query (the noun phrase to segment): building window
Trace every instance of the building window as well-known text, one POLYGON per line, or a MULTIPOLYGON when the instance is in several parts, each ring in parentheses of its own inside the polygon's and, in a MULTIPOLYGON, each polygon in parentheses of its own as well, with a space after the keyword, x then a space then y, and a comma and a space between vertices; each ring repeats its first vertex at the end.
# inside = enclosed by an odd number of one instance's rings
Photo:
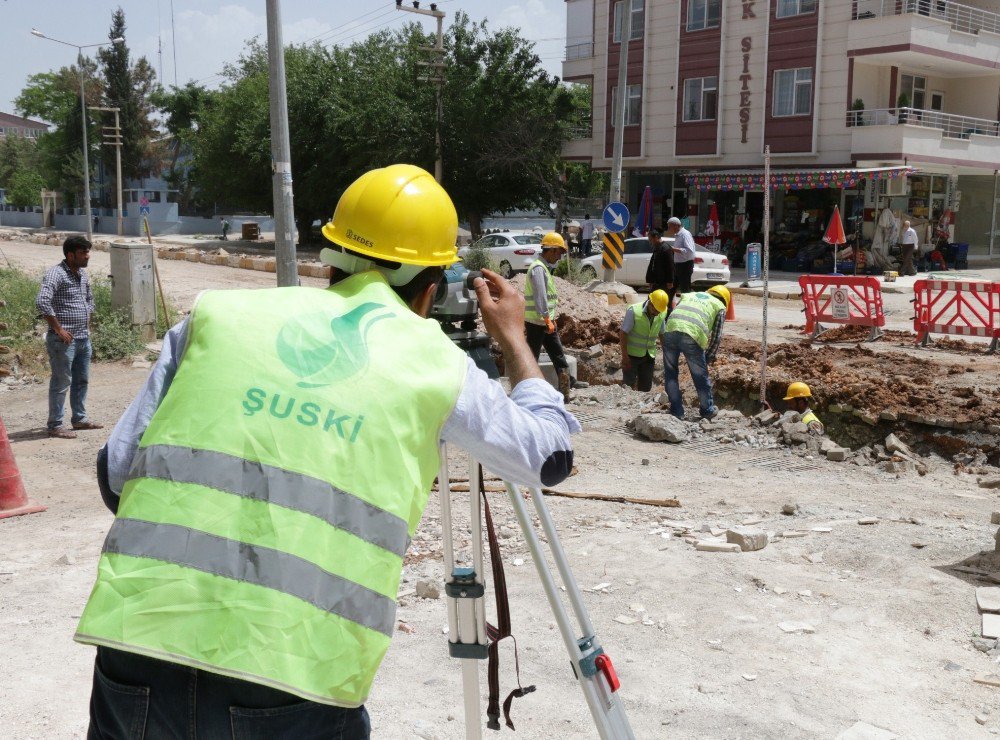
MULTIPOLYGON (((641 121, 642 87, 640 83, 626 86, 625 126, 632 126, 640 125, 641 121)), ((617 110, 618 88, 616 85, 612 90, 611 117, 613 129, 616 125, 617 119, 617 110)))
MULTIPOLYGON (((641 39, 643 35, 644 19, 644 0, 631 0, 631 27, 630 40, 641 39)), ((622 32, 622 25, 623 19, 622 14, 625 3, 620 0, 615 3, 615 7, 613 41, 620 44, 622 32)))
POLYGON ((776 15, 778 18, 782 18, 815 12, 816 7, 816 0, 778 0, 776 15))
POLYGON ((774 75, 773 100, 773 117, 787 116, 809 115, 811 111, 812 93, 812 68, 802 68, 776 71, 774 75))
POLYGON ((687 31, 695 31, 710 28, 714 28, 720 26, 721 8, 721 0, 689 0, 688 5, 687 31))
POLYGON ((717 97, 717 76, 688 79, 684 81, 683 122, 691 121, 712 120, 716 119, 717 97))
POLYGON ((900 107, 911 107, 917 109, 925 109, 927 81, 925 77, 906 74, 900 75, 900 92, 896 103, 906 95, 904 102, 909 101, 906 105, 900 105, 900 107))

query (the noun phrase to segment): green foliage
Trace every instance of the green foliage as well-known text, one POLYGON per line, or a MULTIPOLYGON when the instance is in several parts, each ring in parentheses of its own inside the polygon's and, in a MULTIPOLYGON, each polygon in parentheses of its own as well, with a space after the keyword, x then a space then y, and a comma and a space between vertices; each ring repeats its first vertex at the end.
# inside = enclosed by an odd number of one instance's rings
MULTIPOLYGON (((3 334, 5 338, 2 343, 11 347, 15 355, 20 355, 23 360, 33 360, 39 351, 44 352, 41 335, 36 329, 38 311, 35 307, 35 301, 40 285, 39 281, 18 270, 0 268, 0 294, 3 298, 4 305, 0 306, 0 323, 8 325, 3 334)), ((7 361, 8 356, 0 356, 0 362, 7 361)))
POLYGON ((30 172, 41 173, 42 167, 42 160, 40 151, 34 141, 25 137, 15 136, 8 136, 0 139, 0 187, 9 188, 15 173, 22 172, 30 172))
POLYGON ((906 108, 910 107, 911 103, 910 97, 905 91, 899 94, 897 101, 897 108, 906 108))
MULTIPOLYGON (((145 57, 141 57, 133 64, 130 60, 130 51, 126 42, 113 43, 98 50, 97 55, 101 64, 104 81, 104 103, 106 107, 116 107, 120 109, 119 115, 123 145, 121 155, 123 178, 139 178, 149 175, 154 154, 151 143, 155 130, 150 117, 152 110, 151 97, 155 84, 155 72, 145 57)), ((110 40, 126 37, 125 13, 119 7, 113 14, 108 36, 110 40)), ((115 172, 115 147, 103 147, 102 151, 106 165, 111 172, 115 172)), ((114 112, 105 112, 103 125, 114 126, 114 112)))
POLYGON ((565 257, 558 262, 551 272, 554 276, 559 277, 581 286, 588 284, 591 281, 581 273, 581 261, 565 257))
POLYGON ((151 94, 150 99, 153 106, 165 114, 165 128, 170 137, 166 145, 165 179, 171 187, 178 190, 178 201, 181 208, 197 207, 203 201, 193 183, 190 162, 180 162, 181 153, 193 151, 199 132, 201 119, 213 101, 215 93, 189 81, 183 88, 172 86, 168 92, 159 87, 151 94))
POLYGON ((479 271, 485 269, 491 270, 495 272, 499 272, 499 267, 492 254, 479 242, 470 246, 465 256, 462 260, 464 266, 471 271, 479 271))
POLYGON ((13 175, 7 195, 8 202, 18 207, 41 205, 41 191, 46 187, 41 175, 34 171, 28 170, 20 170, 13 175))
POLYGON ((864 101, 860 98, 856 98, 852 105, 852 110, 857 111, 861 111, 865 110, 865 106, 864 101))

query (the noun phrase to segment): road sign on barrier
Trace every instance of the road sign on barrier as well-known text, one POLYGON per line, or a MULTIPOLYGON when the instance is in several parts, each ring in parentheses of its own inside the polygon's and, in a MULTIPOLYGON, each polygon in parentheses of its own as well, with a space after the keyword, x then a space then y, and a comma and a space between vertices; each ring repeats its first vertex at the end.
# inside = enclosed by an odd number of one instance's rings
POLYGON ((752 243, 747 246, 746 253, 746 263, 747 281, 753 281, 760 280, 762 276, 761 249, 761 243, 752 243))
POLYGON ((803 333, 811 333, 814 338, 826 330, 821 322, 871 327, 871 332, 868 341, 872 341, 882 336, 881 328, 885 325, 880 282, 877 278, 866 276, 821 275, 804 275, 799 278, 807 323, 803 333))
POLYGON ((603 213, 603 222, 606 229, 610 232, 620 232, 625 231, 630 221, 630 214, 626 205, 620 202, 611 202, 605 209, 603 213))
POLYGON ((623 268, 624 240, 621 234, 617 233, 605 233, 602 238, 603 242, 603 248, 602 263, 604 268, 617 270, 623 268))
POLYGON ((935 333, 992 338, 989 353, 995 352, 1000 344, 1000 282, 932 280, 922 279, 914 283, 915 303, 914 330, 917 335, 917 342, 925 347, 929 342, 929 333, 935 333))

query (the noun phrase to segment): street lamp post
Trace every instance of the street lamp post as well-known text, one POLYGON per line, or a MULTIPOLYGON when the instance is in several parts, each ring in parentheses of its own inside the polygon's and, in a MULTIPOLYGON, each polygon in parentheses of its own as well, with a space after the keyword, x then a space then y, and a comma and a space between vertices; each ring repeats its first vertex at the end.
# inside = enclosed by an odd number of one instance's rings
POLYGON ((78 49, 78 61, 80 84, 81 112, 81 118, 83 138, 82 142, 84 171, 84 191, 86 227, 87 236, 89 241, 93 241, 93 229, 90 211, 90 182, 88 142, 87 135, 86 108, 82 49, 109 45, 113 43, 121 43, 125 40, 122 36, 111 41, 84 45, 73 44, 46 35, 34 27, 30 32, 35 36, 78 49))

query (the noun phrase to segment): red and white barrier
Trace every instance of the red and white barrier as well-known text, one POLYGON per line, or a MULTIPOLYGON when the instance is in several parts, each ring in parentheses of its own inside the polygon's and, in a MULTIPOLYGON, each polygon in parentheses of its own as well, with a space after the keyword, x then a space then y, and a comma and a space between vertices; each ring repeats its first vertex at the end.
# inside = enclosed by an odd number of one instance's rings
POLYGON ((992 338, 989 353, 995 352, 1000 342, 1000 282, 943 280, 920 279, 914 283, 915 303, 914 327, 919 345, 927 346, 931 333, 992 338))
POLYGON ((840 275, 803 275, 799 279, 806 316, 806 326, 802 333, 811 333, 814 338, 827 329, 823 324, 841 324, 870 327, 871 331, 868 341, 872 341, 882 336, 881 328, 885 325, 881 287, 881 283, 876 277, 840 275))

